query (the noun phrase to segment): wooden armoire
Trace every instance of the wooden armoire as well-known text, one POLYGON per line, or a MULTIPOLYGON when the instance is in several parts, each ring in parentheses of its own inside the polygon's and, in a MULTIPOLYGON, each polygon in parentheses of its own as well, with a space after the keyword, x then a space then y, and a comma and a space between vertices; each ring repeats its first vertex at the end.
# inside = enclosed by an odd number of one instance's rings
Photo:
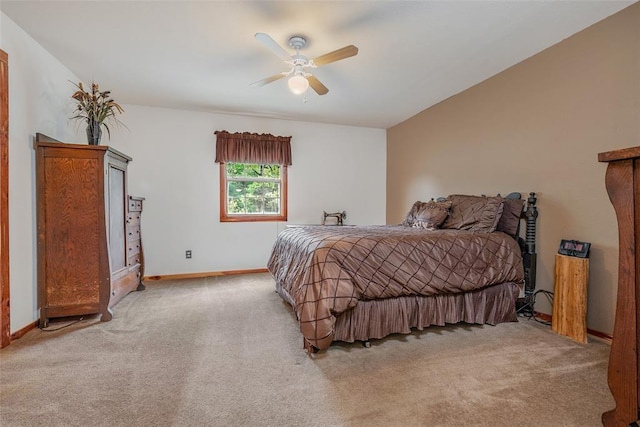
POLYGON ((112 320, 111 308, 132 290, 142 290, 142 248, 140 234, 140 219, 143 198, 129 198, 127 191, 127 165, 133 159, 108 146, 70 144, 58 142, 38 133, 36 139, 38 266, 38 303, 40 310, 40 328, 46 327, 50 318, 100 313, 102 321, 112 320))

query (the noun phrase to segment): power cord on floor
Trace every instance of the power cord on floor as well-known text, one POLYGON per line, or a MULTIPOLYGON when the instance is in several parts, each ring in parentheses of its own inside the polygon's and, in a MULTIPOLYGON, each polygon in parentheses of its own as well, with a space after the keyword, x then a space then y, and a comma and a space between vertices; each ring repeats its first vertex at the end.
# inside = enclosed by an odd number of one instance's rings
POLYGON ((526 318, 530 320, 532 319, 539 323, 549 326, 551 326, 551 323, 547 321, 541 320, 537 317, 534 308, 536 301, 537 295, 541 294, 545 295, 548 299, 550 304, 553 306, 553 299, 554 293, 546 290, 537 290, 529 297, 524 304, 517 308, 516 312, 518 316, 526 318))
POLYGON ((83 320, 85 318, 81 317, 80 318, 74 321, 63 326, 59 327, 55 329, 47 329, 39 328, 44 332, 53 332, 58 331, 60 330, 76 324, 83 320))

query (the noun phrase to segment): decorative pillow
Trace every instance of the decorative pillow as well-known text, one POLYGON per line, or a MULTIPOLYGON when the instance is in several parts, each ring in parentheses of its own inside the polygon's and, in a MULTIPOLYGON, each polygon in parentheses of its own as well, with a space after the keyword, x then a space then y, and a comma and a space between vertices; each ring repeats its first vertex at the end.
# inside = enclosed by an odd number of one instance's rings
POLYGON ((501 231, 513 236, 515 236, 518 231, 520 221, 520 217, 523 210, 524 203, 524 199, 510 199, 506 198, 502 200, 504 205, 502 214, 496 228, 497 231, 501 231))
POLYGON ((495 231, 503 210, 504 205, 502 197, 471 196, 467 195, 450 195, 447 199, 451 201, 452 205, 449 216, 441 228, 455 229, 484 232, 491 232, 495 231))
POLYGON ((422 202, 420 201, 416 201, 411 208, 407 214, 404 220, 401 224, 402 226, 406 226, 410 227, 414 225, 413 224, 415 220, 415 215, 418 208, 422 202))
POLYGON ((448 201, 437 201, 432 200, 428 202, 416 201, 408 213, 401 225, 409 227, 433 228, 438 227, 447 218, 452 203, 448 201), (416 225, 416 221, 420 220, 421 224, 416 225), (438 218, 443 215, 442 221, 438 218))
POLYGON ((441 226, 448 216, 451 205, 450 201, 439 202, 431 201, 430 202, 422 203, 418 206, 416 210, 412 227, 419 228, 423 228, 429 230, 434 230, 441 226))

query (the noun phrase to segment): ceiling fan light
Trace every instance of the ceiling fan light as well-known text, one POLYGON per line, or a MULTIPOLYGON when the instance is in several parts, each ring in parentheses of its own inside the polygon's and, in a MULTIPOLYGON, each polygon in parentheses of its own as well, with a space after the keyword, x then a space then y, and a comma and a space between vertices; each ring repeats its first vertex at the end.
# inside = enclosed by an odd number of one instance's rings
POLYGON ((294 94, 299 95, 304 93, 309 87, 309 83, 307 79, 301 75, 293 75, 288 81, 288 87, 294 94))

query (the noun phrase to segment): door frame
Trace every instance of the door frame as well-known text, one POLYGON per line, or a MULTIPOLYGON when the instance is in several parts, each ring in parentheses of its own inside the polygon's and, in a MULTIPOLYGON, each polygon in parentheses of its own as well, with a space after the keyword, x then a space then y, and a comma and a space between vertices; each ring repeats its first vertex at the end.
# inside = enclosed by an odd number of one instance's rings
POLYGON ((9 175, 8 170, 9 164, 8 153, 9 111, 8 56, 6 52, 0 49, 0 349, 7 346, 11 343, 10 326, 10 303, 9 246, 9 198, 8 181, 9 175))

